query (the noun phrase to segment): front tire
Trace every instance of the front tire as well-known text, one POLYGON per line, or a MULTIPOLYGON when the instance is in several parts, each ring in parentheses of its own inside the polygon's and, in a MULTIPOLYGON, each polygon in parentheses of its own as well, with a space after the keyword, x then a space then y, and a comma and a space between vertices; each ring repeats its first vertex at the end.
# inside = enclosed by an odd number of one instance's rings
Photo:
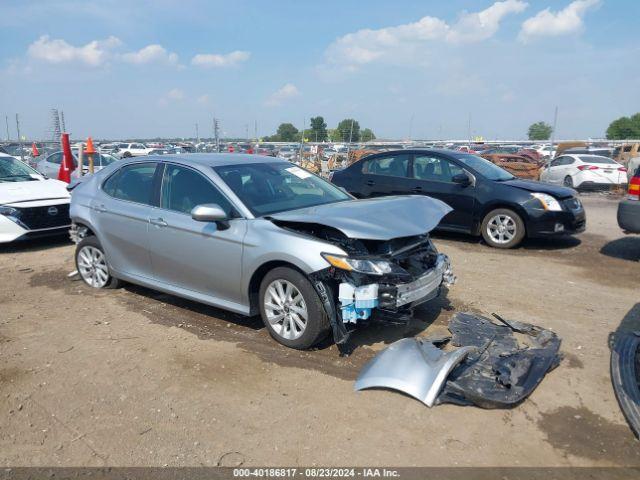
POLYGON ((495 248, 501 248, 506 249, 513 248, 520 244, 525 236, 525 226, 523 221, 517 213, 509 209, 495 209, 488 213, 483 220, 481 228, 481 233, 487 244, 495 248))
POLYGON ((95 236, 89 236, 82 239, 76 247, 75 260, 78 273, 84 282, 89 286, 93 288, 119 288, 121 281, 111 275, 104 251, 98 240, 95 236))
POLYGON ((300 350, 310 348, 325 338, 329 332, 330 326, 329 320, 321 300, 310 281, 298 271, 287 267, 279 267, 268 272, 261 282, 259 293, 260 311, 262 319, 271 336, 280 343, 288 347, 300 350))

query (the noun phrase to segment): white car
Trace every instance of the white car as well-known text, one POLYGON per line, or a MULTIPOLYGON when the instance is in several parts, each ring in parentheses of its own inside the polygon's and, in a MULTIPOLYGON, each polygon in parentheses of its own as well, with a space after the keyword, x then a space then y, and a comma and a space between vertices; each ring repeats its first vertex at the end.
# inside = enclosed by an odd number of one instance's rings
POLYGON ((563 185, 567 187, 589 189, 609 188, 614 185, 623 185, 627 183, 627 169, 621 164, 607 157, 597 155, 581 154, 570 155, 566 154, 556 158, 541 170, 540 180, 544 182, 563 185))
POLYGON ((538 152, 541 157, 546 159, 548 158, 552 158, 555 156, 556 150, 549 145, 535 145, 531 147, 538 152))
POLYGON ((60 181, 46 178, 24 163, 6 154, 0 154, 0 244, 20 239, 67 233, 71 223, 69 213, 70 195, 66 188, 67 184, 60 181))
POLYGON ((148 155, 152 149, 148 147, 141 143, 119 143, 117 155, 121 158, 128 158, 134 156, 141 156, 148 155))

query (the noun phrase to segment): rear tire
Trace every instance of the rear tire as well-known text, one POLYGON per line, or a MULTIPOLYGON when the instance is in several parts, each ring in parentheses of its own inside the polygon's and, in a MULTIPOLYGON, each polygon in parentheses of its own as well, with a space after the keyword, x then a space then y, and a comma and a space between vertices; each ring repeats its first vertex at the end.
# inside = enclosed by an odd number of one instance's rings
POLYGON ((101 288, 112 289, 117 288, 121 285, 121 281, 111 275, 103 248, 98 240, 95 236, 87 236, 80 241, 76 247, 75 260, 78 273, 84 282, 89 286, 93 288, 101 288))
POLYGON ((313 286, 305 276, 296 270, 286 267, 279 267, 267 272, 261 283, 259 293, 260 311, 262 319, 271 336, 280 343, 288 347, 301 350, 310 348, 325 338, 329 332, 330 328, 329 320, 321 300, 313 286))
POLYGON ((491 247, 507 249, 516 247, 524 238, 526 233, 524 223, 520 216, 512 210, 500 208, 491 211, 484 217, 481 228, 481 233, 486 243, 491 247))
POLYGON ((574 185, 572 177, 568 176, 566 176, 563 181, 563 185, 566 187, 570 188, 574 188, 574 185))

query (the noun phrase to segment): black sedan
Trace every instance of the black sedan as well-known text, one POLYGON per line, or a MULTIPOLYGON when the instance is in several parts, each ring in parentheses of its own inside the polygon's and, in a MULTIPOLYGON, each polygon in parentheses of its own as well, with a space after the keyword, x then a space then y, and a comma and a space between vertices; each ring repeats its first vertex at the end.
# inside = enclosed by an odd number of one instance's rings
POLYGON ((386 152, 366 157, 343 170, 334 172, 331 181, 358 198, 405 194, 423 194, 440 199, 452 207, 453 211, 443 218, 438 229, 463 232, 482 236, 489 245, 500 248, 513 248, 526 238, 578 233, 584 231, 586 224, 586 216, 583 207, 574 190, 539 182, 518 179, 503 169, 480 157, 466 153, 447 150, 418 149, 386 152))

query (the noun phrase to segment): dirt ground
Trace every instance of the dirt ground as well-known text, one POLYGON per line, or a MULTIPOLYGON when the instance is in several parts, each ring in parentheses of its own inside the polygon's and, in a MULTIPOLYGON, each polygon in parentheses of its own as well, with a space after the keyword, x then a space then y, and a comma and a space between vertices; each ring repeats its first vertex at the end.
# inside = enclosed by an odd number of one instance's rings
POLYGON ((625 236, 616 225, 616 200, 600 195, 584 196, 588 219, 587 232, 574 238, 531 242, 514 251, 498 251, 465 236, 436 235, 437 248, 450 255, 458 281, 446 297, 421 308, 410 327, 370 328, 354 335, 355 353, 342 359, 333 345, 311 352, 295 352, 273 342, 258 318, 246 318, 135 286, 98 292, 66 277, 73 268, 73 247, 64 238, 0 247, 0 461, 3 466, 321 465, 386 466, 640 466, 640 445, 625 423, 610 385, 608 337, 624 319, 627 326, 640 322, 640 236, 625 236), (405 395, 383 390, 353 392, 353 383, 362 365, 386 344, 403 337, 445 331, 447 320, 457 311, 496 312, 505 317, 530 322, 555 330, 563 339, 564 360, 523 404, 511 410, 491 410, 443 405, 430 409, 405 395))

